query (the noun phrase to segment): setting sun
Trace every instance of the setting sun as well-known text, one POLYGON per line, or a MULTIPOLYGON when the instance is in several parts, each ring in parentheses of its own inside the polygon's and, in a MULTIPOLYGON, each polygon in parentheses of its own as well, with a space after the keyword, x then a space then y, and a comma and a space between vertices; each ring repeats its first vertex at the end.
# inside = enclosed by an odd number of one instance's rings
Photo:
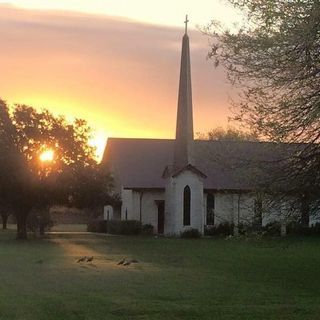
POLYGON ((39 157, 41 161, 45 162, 49 162, 53 161, 54 155, 54 151, 50 149, 46 150, 40 154, 40 157, 39 157))

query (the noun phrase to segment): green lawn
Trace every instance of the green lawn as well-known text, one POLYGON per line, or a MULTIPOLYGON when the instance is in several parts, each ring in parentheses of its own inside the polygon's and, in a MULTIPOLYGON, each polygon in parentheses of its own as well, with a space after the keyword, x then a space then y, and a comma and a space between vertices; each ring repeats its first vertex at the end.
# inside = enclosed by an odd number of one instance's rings
POLYGON ((55 224, 51 229, 52 232, 86 232, 87 230, 87 225, 85 224, 55 224))
POLYGON ((0 231, 0 320, 59 319, 91 320, 106 319, 262 319, 320 319, 320 239, 311 237, 290 239, 244 240, 204 239, 198 240, 133 237, 102 236, 74 234, 55 234, 44 240, 32 239, 24 243, 14 240, 14 231, 0 231), (140 262, 127 267, 117 266, 117 262, 124 257, 136 259, 140 262), (93 263, 76 263, 76 259, 83 255, 94 255, 93 263))
MULTIPOLYGON (((85 224, 55 224, 51 229, 52 232, 86 232, 87 230, 87 225, 85 224)), ((12 230, 16 230, 16 224, 8 224, 8 229, 12 230)))

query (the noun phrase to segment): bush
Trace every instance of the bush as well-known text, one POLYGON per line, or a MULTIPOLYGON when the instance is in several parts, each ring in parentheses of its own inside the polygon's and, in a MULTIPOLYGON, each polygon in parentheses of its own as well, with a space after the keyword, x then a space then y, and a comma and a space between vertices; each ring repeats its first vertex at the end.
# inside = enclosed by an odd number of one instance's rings
POLYGON ((96 219, 95 220, 91 220, 87 225, 87 231, 89 232, 106 233, 107 233, 107 222, 106 220, 96 219))
POLYGON ((200 232, 196 229, 194 228, 190 228, 192 229, 188 229, 182 232, 181 233, 181 238, 200 238, 201 236, 200 232))
POLYGON ((153 225, 149 224, 145 224, 143 225, 142 226, 142 233, 148 235, 152 235, 154 233, 154 229, 153 225))
POLYGON ((223 222, 225 223, 221 223, 215 226, 205 226, 204 233, 205 235, 210 236, 222 235, 223 236, 233 235, 233 229, 234 225, 233 224, 228 222, 223 222))
POLYGON ((234 225, 233 223, 225 222, 220 224, 215 227, 215 234, 217 235, 221 235, 226 236, 233 235, 234 225))
POLYGON ((245 223, 241 222, 240 224, 239 222, 238 229, 239 235, 252 235, 256 234, 261 233, 262 230, 260 226, 260 228, 256 228, 258 227, 254 225, 249 223, 245 223))
POLYGON ((275 222, 271 222, 262 227, 262 231, 267 234, 270 235, 280 235, 281 233, 281 226, 280 222, 274 221, 275 222))
POLYGON ((287 232, 288 234, 297 235, 313 235, 320 234, 320 224, 318 223, 315 224, 310 227, 308 226, 304 226, 297 222, 292 222, 287 225, 287 232))
POLYGON ((205 225, 204 228, 204 235, 207 236, 214 236, 215 234, 215 226, 211 225, 205 225))
POLYGON ((136 235, 141 233, 142 229, 142 225, 140 221, 134 220, 109 220, 107 223, 107 232, 111 234, 132 235, 136 235))
POLYGON ((312 229, 314 234, 320 234, 320 223, 318 222, 314 224, 311 226, 311 230, 312 229))

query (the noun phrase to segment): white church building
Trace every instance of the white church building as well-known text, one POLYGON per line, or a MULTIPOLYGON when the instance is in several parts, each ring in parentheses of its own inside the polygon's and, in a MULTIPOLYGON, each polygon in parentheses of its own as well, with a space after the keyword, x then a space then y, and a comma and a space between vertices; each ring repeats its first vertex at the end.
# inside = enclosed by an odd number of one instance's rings
POLYGON ((205 226, 217 225, 223 222, 230 222, 237 226, 242 221, 248 221, 254 219, 255 198, 253 194, 250 179, 250 169, 243 166, 243 159, 258 159, 272 153, 273 143, 250 142, 212 141, 194 140, 192 95, 189 38, 186 30, 182 42, 182 47, 176 128, 176 136, 174 140, 162 139, 109 138, 101 164, 111 170, 115 181, 116 191, 120 194, 122 203, 121 209, 112 211, 111 219, 136 220, 153 225, 155 233, 170 235, 178 234, 193 227, 203 233, 205 226))

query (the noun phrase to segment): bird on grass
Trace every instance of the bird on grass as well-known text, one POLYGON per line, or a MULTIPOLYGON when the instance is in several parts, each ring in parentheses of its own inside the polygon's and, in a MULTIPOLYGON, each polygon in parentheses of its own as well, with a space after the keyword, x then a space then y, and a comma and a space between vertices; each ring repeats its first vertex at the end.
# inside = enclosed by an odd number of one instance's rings
POLYGON ((118 262, 117 265, 121 265, 126 266, 130 265, 132 263, 138 263, 138 260, 134 259, 128 260, 125 258, 124 258, 118 262))
POLYGON ((92 255, 91 257, 87 257, 86 260, 86 262, 92 262, 94 258, 92 255))
POLYGON ((138 260, 134 259, 133 259, 129 262, 134 263, 138 263, 138 260))
POLYGON ((80 257, 77 261, 77 263, 81 262, 85 262, 87 258, 85 255, 84 257, 80 257))

